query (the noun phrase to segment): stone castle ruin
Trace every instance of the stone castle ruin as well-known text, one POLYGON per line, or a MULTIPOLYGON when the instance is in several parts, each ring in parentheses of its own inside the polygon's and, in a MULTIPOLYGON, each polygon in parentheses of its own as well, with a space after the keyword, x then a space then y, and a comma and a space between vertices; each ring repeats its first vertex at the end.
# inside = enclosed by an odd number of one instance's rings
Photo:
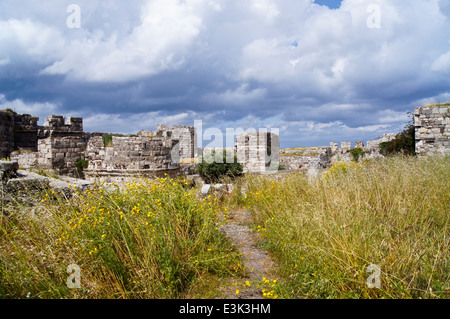
POLYGON ((84 171, 87 178, 91 180, 102 182, 121 181, 125 178, 143 177, 160 177, 166 174, 172 176, 193 174, 195 167, 191 164, 182 165, 183 160, 189 160, 197 157, 197 138, 195 128, 186 126, 174 125, 171 131, 167 125, 158 125, 158 129, 154 133, 151 131, 141 131, 135 136, 112 136, 112 145, 105 145, 102 136, 96 136, 91 138, 87 143, 86 150, 86 154, 89 164, 88 168, 84 171))
POLYGON ((436 153, 446 154, 450 154, 450 107, 447 102, 445 105, 438 104, 415 108, 414 118, 416 145, 416 153, 420 155, 424 155, 436 153))
POLYGON ((276 134, 268 132, 258 131, 260 132, 250 132, 242 134, 236 138, 236 144, 235 149, 237 154, 238 162, 243 164, 244 168, 244 173, 264 173, 277 171, 279 167, 279 148, 280 150, 279 136, 276 134))
MULTIPOLYGON (((415 108, 415 141, 416 153, 419 155, 444 154, 450 154, 450 107, 448 103, 443 105, 439 104, 415 108)), ((352 148, 352 142, 341 142, 340 145, 336 142, 332 142, 329 147, 317 147, 284 149, 280 150, 280 164, 287 169, 292 170, 300 169, 305 170, 322 168, 326 168, 339 161, 348 162, 352 160, 351 152, 352 148)), ((376 140, 371 141, 367 141, 366 145, 361 141, 356 141, 353 148, 360 148, 364 153, 364 158, 369 159, 379 158, 383 157, 380 152, 380 143, 391 141, 396 138, 397 134, 393 133, 389 133, 376 140)))
MULTIPOLYGON (((60 175, 77 176, 80 162, 88 165, 82 172, 86 179, 98 182, 121 182, 135 177, 178 176, 186 176, 195 174, 196 160, 207 149, 199 150, 197 146, 197 132, 195 127, 175 125, 171 128, 167 125, 159 125, 155 131, 143 130, 134 135, 123 135, 92 132, 84 132, 82 118, 51 115, 46 119, 43 126, 38 125, 38 118, 28 114, 17 114, 11 111, 0 111, 0 158, 8 158, 18 162, 22 168, 40 167, 53 170, 60 175), (104 135, 109 135, 111 140, 107 143, 104 135)), ((276 172, 281 165, 290 170, 326 168, 338 161, 350 161, 352 146, 350 142, 342 142, 340 146, 335 141, 326 147, 319 147, 280 149, 279 135, 262 131, 244 133, 236 138, 235 151, 239 162, 243 164, 245 173, 259 173, 276 172)), ((438 153, 450 155, 450 114, 449 105, 442 105, 419 107, 415 109, 416 153, 420 155, 425 155, 438 153)), ((379 140, 355 143, 355 148, 363 149, 365 158, 381 158, 379 144, 394 139, 397 134, 384 134, 379 140)))
MULTIPOLYGON (((77 164, 80 160, 88 162, 88 167, 84 170, 85 178, 96 181, 122 181, 122 177, 176 175, 187 173, 180 168, 180 161, 196 157, 197 153, 196 130, 192 127, 174 125, 171 131, 167 125, 159 125, 157 131, 141 131, 137 135, 123 136, 112 136, 112 145, 105 145, 104 140, 105 133, 83 132, 83 118, 68 117, 66 120, 63 116, 52 115, 47 118, 43 126, 38 126, 38 118, 27 114, 17 114, 7 111, 0 111, 0 157, 17 161, 22 168, 29 168, 37 166, 42 168, 56 171, 60 175, 77 176, 77 164)), ((189 171, 192 167, 184 167, 189 171)))
MULTIPOLYGON (((339 161, 348 162, 352 160, 351 151, 353 147, 351 142, 341 142, 340 145, 336 142, 331 142, 329 147, 308 147, 304 148, 282 149, 280 152, 280 162, 286 169, 293 170, 299 169, 302 170, 327 168, 339 161)), ((376 140, 370 141, 365 145, 363 141, 356 141, 354 144, 354 148, 360 148, 364 153, 364 158, 369 159, 379 158, 383 157, 380 152, 380 143, 394 140, 397 134, 393 134, 389 133, 376 140)))

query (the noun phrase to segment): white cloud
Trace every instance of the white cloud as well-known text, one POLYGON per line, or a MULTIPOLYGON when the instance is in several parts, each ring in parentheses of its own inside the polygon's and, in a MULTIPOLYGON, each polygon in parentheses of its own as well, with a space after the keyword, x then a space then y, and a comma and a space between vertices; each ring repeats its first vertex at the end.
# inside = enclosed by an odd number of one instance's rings
POLYGON ((0 66, 3 66, 9 64, 11 62, 10 58, 3 58, 5 59, 1 59, 0 62, 0 66))
MULTIPOLYGON (((404 120, 403 111, 418 101, 448 100, 450 60, 448 31, 450 27, 450 7, 445 0, 390 1, 386 0, 344 0, 340 9, 332 11, 309 0, 247 0, 241 1, 211 0, 134 0, 132 4, 119 0, 77 1, 81 8, 82 27, 78 31, 66 28, 66 4, 23 0, 21 7, 11 0, 2 0, 0 16, 0 69, 8 72, 3 79, 18 73, 16 69, 32 66, 31 70, 42 69, 41 75, 62 75, 64 85, 57 90, 39 81, 40 74, 31 74, 29 78, 21 78, 22 87, 31 87, 16 102, 27 112, 40 112, 38 107, 58 109, 56 104, 49 105, 26 102, 36 92, 50 96, 57 91, 55 100, 70 100, 74 109, 79 105, 62 93, 63 89, 86 87, 89 92, 80 104, 99 103, 99 96, 104 96, 111 82, 120 104, 135 106, 131 112, 170 106, 182 110, 181 103, 196 111, 197 104, 204 120, 217 120, 235 121, 238 108, 244 123, 250 121, 263 124, 264 119, 286 113, 286 118, 278 124, 288 135, 302 127, 315 132, 312 136, 302 131, 310 140, 321 136, 325 139, 344 134, 369 134, 392 128, 404 120), (367 24, 369 3, 380 8, 380 28, 371 29, 367 24), (129 87, 139 80, 145 89, 130 93, 129 87)), ((116 115, 108 117, 106 107, 100 111, 111 124, 109 129, 126 128, 131 115, 116 115)), ((147 118, 159 115, 141 112, 138 120, 151 124, 147 118)), ((97 122, 93 116, 85 120, 93 127, 97 122)))
POLYGON ((376 113, 374 117, 377 118, 379 123, 387 123, 385 124, 394 123, 406 123, 410 118, 410 116, 406 113, 408 112, 401 112, 388 109, 386 110, 382 110, 376 113))
POLYGON ((443 54, 437 58, 435 62, 431 65, 431 69, 432 71, 443 72, 445 73, 450 72, 450 51, 444 54, 443 54))
POLYGON ((263 16, 266 19, 271 22, 274 18, 278 16, 280 13, 276 4, 277 3, 272 0, 251 0, 251 5, 254 10, 259 14, 263 16))
POLYGON ((58 107, 56 104, 47 102, 43 103, 31 102, 32 103, 26 102, 20 99, 16 99, 9 102, 4 95, 0 94, 0 109, 5 109, 9 108, 20 114, 30 114, 39 117, 41 122, 49 115, 58 111, 58 107))
POLYGON ((204 100, 212 104, 228 106, 244 106, 249 105, 253 102, 257 101, 261 101, 266 95, 268 91, 264 88, 259 88, 251 90, 248 89, 248 84, 242 84, 241 86, 235 89, 229 89, 222 93, 211 93, 204 96, 204 100))
POLYGON ((0 21, 0 50, 0 58, 5 61, 15 60, 17 56, 33 60, 40 63, 47 63, 53 61, 57 56, 61 54, 64 45, 64 41, 61 35, 57 30, 42 23, 29 20, 22 20, 11 19, 4 21, 0 21))
MULTIPOLYGON (((280 22, 278 34, 257 38, 243 48, 240 63, 240 76, 245 81, 256 80, 264 83, 279 84, 292 89, 296 88, 303 94, 314 92, 331 97, 337 90, 349 97, 356 97, 360 86, 365 84, 389 90, 391 84, 413 78, 417 79, 414 89, 419 89, 428 78, 429 70, 448 70, 450 66, 450 55, 444 55, 435 61, 436 53, 443 47, 447 47, 448 40, 447 31, 450 27, 449 20, 440 12, 437 0, 425 2, 421 1, 395 2, 384 0, 372 1, 380 7, 381 29, 370 29, 367 24, 368 14, 366 1, 352 0, 344 0, 340 10, 329 10, 325 8, 310 11, 308 17, 299 13, 297 28, 286 29, 280 22)), ((281 12, 279 18, 281 22, 285 12, 281 12)))
MULTIPOLYGON (((177 0, 154 0, 146 3, 141 9, 140 24, 132 29, 131 33, 123 37, 118 37, 116 32, 104 40, 103 33, 95 32, 90 33, 86 38, 69 42, 65 54, 62 58, 43 70, 43 74, 68 74, 82 80, 97 82, 124 82, 141 78, 145 76, 150 76, 169 69, 176 69, 184 63, 187 50, 193 41, 200 33, 203 26, 202 21, 202 5, 204 1, 196 0, 181 1, 177 0)), ((211 9, 218 10, 216 6, 211 9)))
MULTIPOLYGON (((103 113, 87 116, 85 117, 83 122, 85 131, 92 131, 109 132, 129 134, 136 133, 143 129, 156 130, 158 124, 165 124, 170 125, 175 124, 179 124, 195 118, 195 114, 191 112, 185 112, 170 116, 164 115, 159 112, 142 112, 144 113, 128 114, 111 114, 103 113), (137 123, 131 126, 130 123, 137 123)), ((193 119, 191 123, 186 123, 193 126, 193 119)))

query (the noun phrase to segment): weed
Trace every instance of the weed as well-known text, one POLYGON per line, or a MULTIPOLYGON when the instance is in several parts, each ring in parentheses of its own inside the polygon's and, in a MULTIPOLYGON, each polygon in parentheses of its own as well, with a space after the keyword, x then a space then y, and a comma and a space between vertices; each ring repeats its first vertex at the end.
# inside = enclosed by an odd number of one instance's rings
POLYGON ((264 246, 275 256, 280 266, 280 275, 284 281, 277 294, 282 292, 284 298, 449 298, 450 266, 447 258, 450 254, 449 221, 450 188, 448 182, 450 178, 450 157, 439 156, 422 158, 395 156, 385 160, 360 163, 337 163, 325 174, 313 182, 301 173, 295 173, 282 178, 249 176, 245 178, 246 197, 237 200, 252 211, 255 229, 263 233, 264 246), (367 284, 367 267, 372 264, 380 265, 381 273, 381 289, 370 289, 367 284))

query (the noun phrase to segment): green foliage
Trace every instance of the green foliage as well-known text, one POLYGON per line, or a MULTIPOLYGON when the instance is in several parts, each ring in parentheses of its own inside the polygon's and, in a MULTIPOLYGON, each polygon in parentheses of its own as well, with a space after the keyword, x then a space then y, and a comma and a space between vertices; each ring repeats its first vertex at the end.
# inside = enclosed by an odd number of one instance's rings
POLYGON ((407 156, 411 156, 416 155, 415 150, 415 128, 413 124, 409 124, 404 130, 404 131, 398 134, 394 140, 387 142, 380 143, 380 153, 385 156, 392 156, 396 154, 402 154, 407 156))
POLYGON ((125 184, 122 188, 96 188, 82 192, 75 189, 77 196, 67 198, 49 190, 46 194, 32 193, 41 204, 35 207, 36 215, 30 218, 28 205, 14 204, 15 214, 8 218, 0 215, 0 299, 7 298, 65 299, 69 298, 92 299, 168 299, 182 298, 203 274, 219 277, 226 277, 236 274, 235 268, 242 261, 239 254, 219 229, 218 202, 214 199, 198 200, 195 189, 186 190, 184 182, 166 178, 125 184), (68 276, 67 267, 76 263, 81 269, 81 289, 68 289, 66 284, 68 276))
POLYGON ((450 101, 446 102, 442 102, 427 104, 424 106, 429 107, 444 106, 450 106, 450 101))
POLYGON ((103 138, 104 147, 112 147, 113 145, 112 139, 113 135, 111 134, 105 134, 101 137, 103 138))
POLYGON ((365 151, 361 148, 354 148, 350 150, 350 154, 352 155, 352 158, 354 162, 358 162, 360 158, 364 157, 365 153, 365 151))
POLYGON ((18 114, 18 113, 13 110, 14 109, 8 108, 6 109, 5 110, 5 111, 11 113, 15 115, 18 114))
POLYGON ((229 159, 227 162, 227 153, 224 149, 222 158, 219 157, 222 163, 217 161, 217 157, 215 151, 210 154, 204 156, 201 161, 197 166, 197 171, 202 178, 208 183, 214 183, 219 182, 222 178, 227 177, 234 178, 243 175, 243 168, 242 164, 238 163, 236 154, 234 154, 232 163, 229 159))
POLYGON ((102 134, 103 142, 105 147, 113 147, 113 137, 127 137, 127 136, 131 137, 135 137, 137 135, 132 135, 114 134, 107 133, 103 135, 102 134))
POLYGON ((83 177, 84 173, 83 175, 84 168, 85 170, 88 166, 88 161, 83 157, 84 158, 80 158, 76 163, 76 165, 78 176, 83 177))
POLYGON ((81 158, 77 161, 76 166, 78 170, 82 171, 88 167, 88 161, 83 158, 81 158))

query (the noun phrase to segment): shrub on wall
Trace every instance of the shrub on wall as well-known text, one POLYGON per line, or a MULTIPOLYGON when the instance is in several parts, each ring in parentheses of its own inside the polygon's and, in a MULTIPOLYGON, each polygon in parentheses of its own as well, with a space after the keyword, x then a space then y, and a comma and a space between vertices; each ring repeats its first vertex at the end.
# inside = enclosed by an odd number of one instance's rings
POLYGON ((354 162, 358 162, 360 158, 364 157, 365 153, 365 151, 361 148, 354 148, 350 150, 350 154, 352 155, 352 158, 354 162))
POLYGON ((112 138, 112 134, 105 134, 101 137, 103 138, 104 147, 112 147, 113 145, 112 138))
POLYGON ((392 141, 380 143, 380 153, 385 156, 391 156, 397 154, 401 154, 409 156, 412 156, 416 154, 415 149, 415 128, 413 124, 409 124, 404 130, 404 131, 398 134, 392 141))
POLYGON ((88 162, 84 157, 82 157, 76 162, 77 174, 79 177, 83 177, 84 175, 84 169, 86 169, 87 168, 89 163, 88 162))

